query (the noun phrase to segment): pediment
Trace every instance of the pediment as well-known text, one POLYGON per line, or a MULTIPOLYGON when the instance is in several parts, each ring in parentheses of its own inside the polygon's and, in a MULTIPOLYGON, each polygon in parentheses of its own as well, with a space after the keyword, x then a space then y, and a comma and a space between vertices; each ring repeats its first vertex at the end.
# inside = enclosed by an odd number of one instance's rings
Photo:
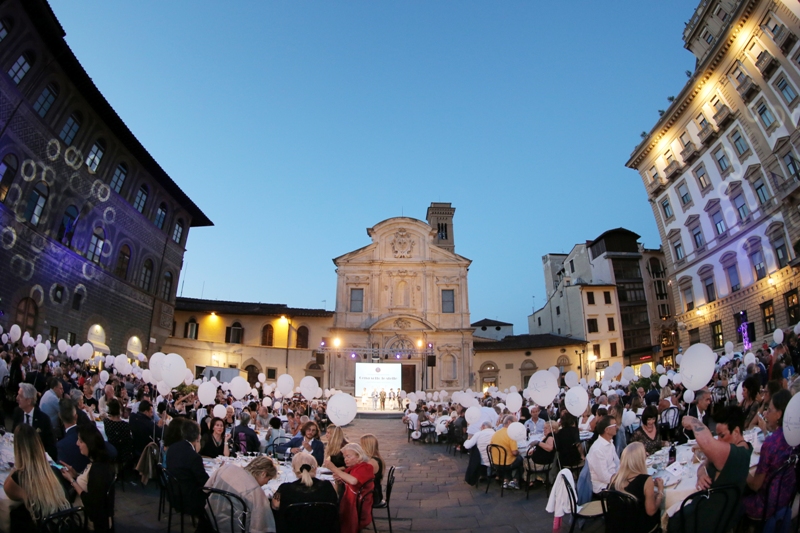
POLYGON ((404 314, 393 314, 380 317, 367 329, 370 331, 392 331, 397 332, 432 331, 436 331, 437 328, 431 323, 423 318, 412 315, 404 314))

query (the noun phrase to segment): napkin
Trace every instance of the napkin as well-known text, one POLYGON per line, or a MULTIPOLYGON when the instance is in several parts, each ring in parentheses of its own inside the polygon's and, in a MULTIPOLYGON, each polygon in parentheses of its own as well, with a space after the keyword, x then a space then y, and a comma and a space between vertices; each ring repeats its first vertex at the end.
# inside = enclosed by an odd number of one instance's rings
POLYGON ((677 478, 681 477, 683 471, 683 467, 676 461, 672 465, 668 466, 665 470, 673 476, 677 478))

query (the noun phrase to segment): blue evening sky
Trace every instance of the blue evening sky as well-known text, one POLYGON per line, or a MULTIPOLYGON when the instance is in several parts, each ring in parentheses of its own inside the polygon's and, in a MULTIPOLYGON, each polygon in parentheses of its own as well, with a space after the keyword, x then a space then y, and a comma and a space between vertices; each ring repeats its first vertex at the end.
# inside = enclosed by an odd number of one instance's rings
POLYGON ((527 315, 546 300, 540 257, 548 252, 568 252, 575 243, 593 239, 607 229, 622 226, 639 233, 647 248, 661 245, 639 174, 623 167, 644 129, 648 132, 694 66, 694 56, 683 48, 682 33, 699 0, 589 2, 489 1, 157 1, 50 0, 73 50, 108 101, 160 164, 214 222, 215 227, 191 229, 179 289, 187 297, 282 303, 297 307, 334 308, 336 278, 333 258, 371 243, 365 229, 389 217, 404 215, 422 219, 431 201, 451 202, 457 208, 454 225, 457 252, 471 260, 469 291, 472 322, 488 317, 513 323, 517 334, 527 332, 527 315))

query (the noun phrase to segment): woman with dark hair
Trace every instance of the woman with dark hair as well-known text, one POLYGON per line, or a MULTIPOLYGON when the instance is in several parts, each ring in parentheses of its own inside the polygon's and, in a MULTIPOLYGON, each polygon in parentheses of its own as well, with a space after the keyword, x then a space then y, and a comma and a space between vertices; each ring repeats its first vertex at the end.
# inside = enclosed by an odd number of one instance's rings
POLYGON ((750 376, 742 383, 742 389, 743 401, 741 405, 742 410, 745 416, 744 423, 744 430, 750 429, 756 425, 756 417, 758 412, 759 404, 757 398, 760 391, 760 384, 759 379, 755 376, 750 376))
POLYGON ((641 425, 638 429, 634 431, 631 437, 631 442, 641 442, 644 446, 647 455, 651 455, 662 448, 662 442, 660 434, 658 430, 656 422, 658 417, 658 412, 656 407, 651 405, 646 407, 643 412, 641 418, 641 425))
POLYGON ((100 532, 110 531, 109 521, 113 507, 107 501, 107 494, 115 475, 115 469, 106 451, 105 443, 99 430, 94 425, 84 425, 79 428, 77 444, 80 450, 81 454, 89 458, 89 464, 83 472, 79 474, 71 467, 63 463, 62 474, 80 498, 87 517, 92 522, 95 531, 100 532))
POLYGON ((574 467, 580 465, 583 459, 582 448, 580 444, 580 432, 577 427, 578 419, 567 411, 562 417, 560 421, 561 428, 557 432, 555 436, 555 442, 558 453, 559 460, 562 468, 574 467))
POLYGON ((133 457, 133 446, 131 429, 128 422, 121 419, 122 406, 118 399, 114 398, 107 403, 107 416, 103 422, 106 435, 109 443, 113 445, 117 450, 119 463, 126 465, 133 457))
POLYGON ((791 399, 791 393, 787 390, 783 389, 772 395, 769 406, 764 419, 759 418, 759 425, 765 425, 761 430, 773 431, 766 438, 761 449, 759 461, 755 474, 747 475, 747 486, 756 493, 743 497, 742 504, 749 518, 759 521, 763 518, 764 504, 768 499, 771 503, 767 513, 767 518, 773 515, 775 511, 790 505, 794 495, 794 490, 781 490, 781 486, 786 487, 795 487, 795 467, 788 468, 779 480, 774 482, 769 486, 769 496, 767 496, 767 479, 770 474, 777 471, 792 454, 793 448, 786 442, 783 431, 783 418, 786 407, 791 399))
POLYGON ((199 451, 200 455, 206 457, 215 458, 219 456, 223 456, 228 457, 230 454, 227 440, 225 432, 225 421, 215 416, 210 422, 211 432, 206 434, 205 441, 199 451))

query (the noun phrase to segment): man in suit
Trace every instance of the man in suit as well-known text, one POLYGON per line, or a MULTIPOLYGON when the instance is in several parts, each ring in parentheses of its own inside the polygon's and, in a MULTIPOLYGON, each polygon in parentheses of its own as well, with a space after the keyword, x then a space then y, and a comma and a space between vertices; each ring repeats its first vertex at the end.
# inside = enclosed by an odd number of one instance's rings
POLYGON ((317 425, 314 421, 309 421, 302 426, 300 434, 286 443, 277 446, 278 453, 285 453, 290 450, 293 453, 298 453, 304 451, 311 454, 316 459, 319 466, 322 466, 324 459, 324 445, 319 439, 319 430, 317 425))
POLYGON ((26 424, 32 426, 39 434, 46 452, 47 452, 54 461, 58 459, 57 449, 50 418, 35 405, 37 394, 36 390, 33 385, 26 383, 21 383, 19 389, 17 400, 18 405, 13 414, 13 429, 22 424, 26 424))
POLYGON ((54 377, 50 377, 48 383, 49 389, 45 392, 40 401, 39 408, 49 416, 51 421, 52 426, 55 430, 58 424, 59 410, 59 402, 63 395, 64 390, 61 381, 54 377))
POLYGON ((86 467, 89 463, 89 458, 81 454, 80 450, 77 444, 78 436, 77 413, 74 403, 69 399, 62 399, 59 403, 59 416, 65 427, 64 437, 58 441, 57 445, 59 461, 71 466, 76 472, 83 472, 86 467))
POLYGON ((202 489, 209 477, 204 468, 202 459, 198 452, 200 445, 200 427, 195 421, 188 421, 181 426, 181 440, 169 446, 166 456, 166 470, 180 486, 183 499, 182 506, 184 512, 194 516, 201 515, 205 500, 202 493, 202 489))
POLYGON ((153 420, 153 406, 149 401, 143 400, 139 405, 139 413, 131 413, 129 423, 132 435, 132 439, 134 456, 139 457, 146 446, 150 443, 161 438, 164 421, 163 417, 157 424, 153 420))
MULTIPOLYGON (((709 408, 712 398, 710 392, 704 388, 695 392, 695 401, 687 408, 687 415, 697 418, 699 420, 708 428, 711 421, 711 417, 709 412, 709 408)), ((693 431, 687 429, 683 429, 687 439, 694 439, 694 435, 693 431)))
POLYGON ((385 410, 386 394, 385 389, 380 390, 380 404, 381 410, 385 410))

